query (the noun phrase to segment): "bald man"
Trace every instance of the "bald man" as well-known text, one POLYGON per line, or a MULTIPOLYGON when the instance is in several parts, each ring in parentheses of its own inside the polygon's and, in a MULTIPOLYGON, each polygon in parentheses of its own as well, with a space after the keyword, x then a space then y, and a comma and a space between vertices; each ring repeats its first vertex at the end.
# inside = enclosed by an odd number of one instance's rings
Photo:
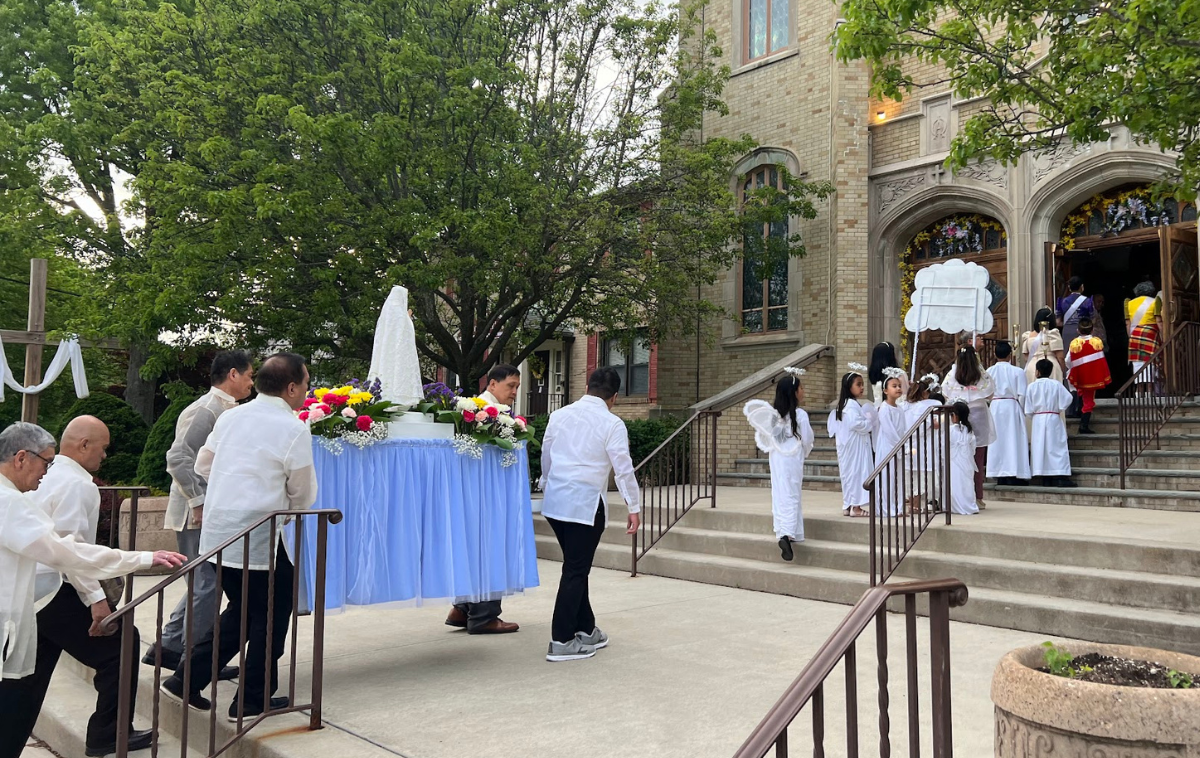
MULTIPOLYGON (((97 691, 96 709, 88 723, 85 748, 88 756, 103 756, 115 750, 120 669, 120 635, 103 636, 99 623, 113 611, 98 580, 64 574, 40 564, 37 571, 36 593, 43 604, 53 592, 52 598, 37 614, 38 641, 35 674, 23 681, 35 712, 39 711, 61 652, 65 652, 97 672, 93 683, 97 691)), ((110 441, 109 429, 99 418, 83 415, 70 421, 62 433, 58 452, 39 486, 28 496, 54 521, 55 531, 60 536, 74 536, 77 541, 95 545, 101 497, 93 476, 105 459, 110 441)), ((151 732, 132 730, 133 701, 137 690, 137 662, 131 659, 130 751, 150 747, 151 732)), ((134 629, 136 650, 139 637, 134 629)))

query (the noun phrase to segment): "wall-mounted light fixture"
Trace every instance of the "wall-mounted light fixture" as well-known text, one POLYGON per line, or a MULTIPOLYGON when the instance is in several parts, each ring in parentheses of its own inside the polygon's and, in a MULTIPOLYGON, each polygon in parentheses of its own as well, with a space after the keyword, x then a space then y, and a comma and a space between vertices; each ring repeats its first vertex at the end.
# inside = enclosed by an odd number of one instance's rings
POLYGON ((886 112, 881 110, 882 111, 878 111, 876 115, 878 120, 881 121, 885 120, 886 116, 886 112))

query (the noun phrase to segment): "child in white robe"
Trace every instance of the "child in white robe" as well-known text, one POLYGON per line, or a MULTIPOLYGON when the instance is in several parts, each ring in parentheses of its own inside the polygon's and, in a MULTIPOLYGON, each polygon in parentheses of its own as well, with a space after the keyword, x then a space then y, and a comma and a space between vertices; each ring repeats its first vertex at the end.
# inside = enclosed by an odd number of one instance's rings
POLYGON ((1069 487, 1077 486, 1070 478, 1071 473, 1066 426, 1061 414, 1071 406, 1073 399, 1071 394, 1060 381, 1052 378, 1054 363, 1044 358, 1036 364, 1036 370, 1039 378, 1028 386, 1024 407, 1026 415, 1032 417, 1031 442, 1031 473, 1035 476, 1043 476, 1046 486, 1069 487))
POLYGON ((907 403, 906 397, 909 391, 909 377, 899 365, 896 359, 895 348, 890 342, 883 342, 878 344, 873 348, 869 367, 867 369, 867 374, 870 381, 876 410, 884 404, 885 398, 884 386, 886 382, 885 373, 892 369, 899 370, 898 374, 894 371, 889 372, 895 376, 899 376, 902 384, 903 394, 897 403, 902 409, 907 403))
POLYGON ((994 387, 991 376, 983 369, 973 344, 967 344, 959 350, 956 362, 942 383, 943 392, 950 404, 960 401, 967 403, 971 412, 973 430, 976 440, 974 484, 977 504, 981 510, 986 507, 983 497, 984 475, 988 447, 995 438, 987 402, 994 396, 994 387))
POLYGON ((856 372, 843 375, 837 408, 828 416, 827 427, 829 436, 835 438, 843 503, 843 515, 858 517, 867 516, 866 506, 869 502, 869 496, 864 484, 874 468, 872 449, 872 437, 877 421, 874 406, 861 403, 865 390, 865 383, 862 375, 856 372))
MULTIPOLYGON (((878 425, 874 441, 874 460, 876 469, 883 463, 904 437, 908 429, 904 410, 897 404, 903 395, 903 384, 899 376, 886 376, 884 383, 884 402, 877 411, 878 425)), ((900 463, 893 459, 875 481, 876 503, 875 511, 877 516, 898 516, 902 513, 904 493, 901 484, 906 473, 898 470, 900 463)))
POLYGON ((952 514, 971 515, 979 513, 975 495, 974 478, 976 467, 975 451, 976 439, 970 419, 971 411, 967 403, 960 401, 952 405, 957 422, 950 428, 951 482, 951 510, 952 514))
POLYGON ((792 543, 804 541, 803 521, 801 503, 805 461, 813 446, 814 437, 807 413, 800 406, 804 398, 804 389, 799 377, 803 374, 803 369, 792 369, 777 383, 774 404, 769 404, 762 400, 751 400, 745 404, 744 413, 754 430, 757 447, 769 455, 774 529, 783 560, 790 561, 794 558, 792 543))
POLYGON ((995 391, 990 406, 990 412, 995 439, 988 447, 986 475, 997 479, 999 485, 1024 486, 1031 477, 1029 459, 1029 443, 1023 406, 1028 384, 1025 372, 1011 363, 1012 347, 1007 341, 997 343, 995 350, 997 361, 987 372, 995 385, 995 391))
MULTIPOLYGON (((908 502, 909 513, 920 512, 921 497, 927 497, 935 509, 939 507, 938 500, 940 464, 943 456, 943 438, 936 433, 937 418, 927 418, 921 431, 914 436, 908 461, 910 470, 914 472, 912 489, 908 502)), ((935 399, 932 394, 941 387, 937 375, 930 374, 922 377, 911 385, 905 410, 906 429, 910 433, 930 408, 939 407, 945 402, 940 395, 935 399)))

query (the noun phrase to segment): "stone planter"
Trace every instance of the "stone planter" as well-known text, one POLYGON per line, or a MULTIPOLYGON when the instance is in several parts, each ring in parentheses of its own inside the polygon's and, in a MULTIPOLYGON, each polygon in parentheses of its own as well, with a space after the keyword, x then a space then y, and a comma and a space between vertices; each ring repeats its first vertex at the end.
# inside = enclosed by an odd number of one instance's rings
MULTIPOLYGON (((138 503, 136 547, 138 551, 178 550, 175 531, 165 529, 164 524, 168 498, 164 497, 140 497, 138 503)), ((131 502, 128 498, 121 503, 120 511, 119 544, 122 549, 129 549, 131 502)))
MULTIPOLYGON (((1034 758, 1054 756, 1089 758, 1200 758, 1200 689, 1151 689, 1088 683, 1036 671, 1043 665, 1043 647, 1033 646, 1012 651, 999 662, 993 677, 991 694, 995 707, 995 757, 1000 758, 1034 758)), ((1156 649, 1088 643, 1061 643, 1056 646, 1076 656, 1091 652, 1130 659, 1152 661, 1200 677, 1200 658, 1156 649)))

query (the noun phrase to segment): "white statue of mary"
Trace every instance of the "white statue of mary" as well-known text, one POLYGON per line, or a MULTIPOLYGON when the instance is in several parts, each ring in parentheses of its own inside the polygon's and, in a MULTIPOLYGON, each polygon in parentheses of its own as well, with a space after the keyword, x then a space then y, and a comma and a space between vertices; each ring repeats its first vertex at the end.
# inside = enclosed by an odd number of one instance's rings
POLYGON ((413 323, 408 311, 408 292, 404 287, 394 286, 386 299, 377 322, 374 338, 372 357, 368 377, 371 381, 377 378, 381 381, 383 399, 404 406, 412 406, 423 398, 422 384, 413 323))

